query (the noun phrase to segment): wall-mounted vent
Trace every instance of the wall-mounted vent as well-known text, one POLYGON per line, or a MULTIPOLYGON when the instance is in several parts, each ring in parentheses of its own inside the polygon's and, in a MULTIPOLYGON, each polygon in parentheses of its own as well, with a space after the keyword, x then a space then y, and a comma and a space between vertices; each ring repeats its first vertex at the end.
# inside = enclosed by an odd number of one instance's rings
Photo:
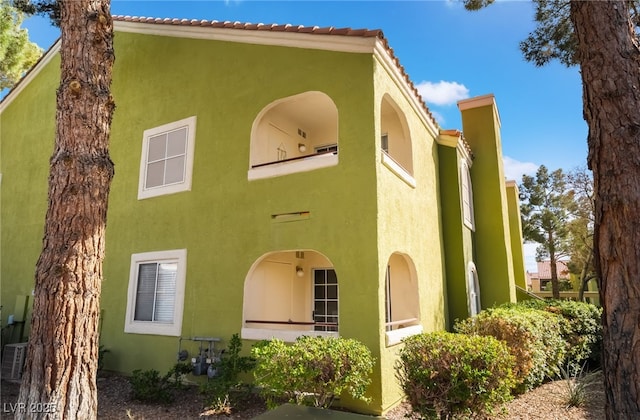
POLYGON ((306 139, 307 137, 307 133, 301 129, 299 127, 298 129, 298 134, 301 138, 306 139))
POLYGON ((332 153, 335 154, 338 152, 338 145, 336 144, 328 144, 330 145, 326 145, 315 147, 314 150, 316 154, 332 153))
POLYGON ((4 346, 1 369, 1 375, 2 379, 11 380, 19 380, 21 379, 27 351, 27 343, 16 343, 14 344, 8 344, 4 346))
POLYGON ((299 211, 301 212, 296 212, 276 214, 271 214, 271 221, 277 223, 284 222, 288 222, 301 220, 305 220, 310 218, 310 211, 299 211))

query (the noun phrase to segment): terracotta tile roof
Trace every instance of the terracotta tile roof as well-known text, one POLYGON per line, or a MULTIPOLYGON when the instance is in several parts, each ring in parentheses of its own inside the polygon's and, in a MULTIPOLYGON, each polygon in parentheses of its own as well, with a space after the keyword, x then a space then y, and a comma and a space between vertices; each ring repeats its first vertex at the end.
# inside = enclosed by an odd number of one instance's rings
POLYGON ((134 16, 112 15, 114 21, 152 24, 175 25, 220 28, 242 30, 288 32, 322 35, 342 36, 375 37, 381 41, 391 60, 398 69, 425 112, 434 124, 437 129, 439 125, 429 110, 413 82, 411 80, 390 46, 381 29, 353 29, 349 28, 321 27, 316 26, 310 27, 306 27, 301 25, 279 24, 259 24, 225 21, 207 20, 187 19, 142 17, 134 16))
POLYGON ((456 129, 441 129, 440 132, 442 134, 456 137, 460 137, 462 136, 462 132, 460 130, 456 129))
MULTIPOLYGON (((323 35, 342 36, 375 37, 381 41, 391 60, 397 68, 423 109, 434 125, 439 130, 439 125, 426 105, 420 94, 391 48, 381 29, 360 29, 325 27, 306 27, 301 25, 279 24, 259 24, 225 21, 188 19, 141 17, 134 16, 112 15, 113 21, 152 24, 192 26, 222 28, 241 30, 288 32, 323 35)), ((15 84, 9 92, 0 101, 1 105, 17 87, 23 83, 25 79, 56 44, 59 38, 27 72, 19 82, 15 84)))
POLYGON ((442 135, 445 135, 459 138, 461 141, 463 146, 473 161, 474 155, 472 150, 469 144, 464 137, 464 134, 458 129, 440 129, 439 133, 442 135))
POLYGON ((333 27, 306 27, 301 25, 281 24, 258 24, 238 22, 209 20, 166 18, 143 17, 133 16, 113 15, 113 21, 145 23, 175 25, 222 28, 240 29, 245 30, 258 30, 322 34, 333 35, 371 37, 377 37, 384 39, 383 32, 379 29, 370 30, 366 29, 337 28, 333 27))
MULTIPOLYGON (((537 262, 538 273, 538 278, 543 279, 551 279, 551 269, 550 260, 545 261, 537 262)), ((556 266, 558 277, 562 279, 567 279, 570 277, 568 268, 565 261, 557 261, 556 266)))

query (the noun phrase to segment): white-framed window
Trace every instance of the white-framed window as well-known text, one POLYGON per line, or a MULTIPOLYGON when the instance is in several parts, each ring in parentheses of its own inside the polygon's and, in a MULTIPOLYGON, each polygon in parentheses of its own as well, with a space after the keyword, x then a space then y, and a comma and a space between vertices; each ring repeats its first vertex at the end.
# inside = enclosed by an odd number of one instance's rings
POLYGON ((313 269, 314 287, 314 311, 315 331, 327 331, 338 332, 338 282, 335 270, 331 269, 313 269))
POLYGON ((463 221, 466 226, 473 230, 475 226, 474 214, 472 185, 469 166, 465 159, 462 158, 460 168, 461 189, 463 213, 463 221))
POLYGON ((473 317, 477 315, 481 310, 480 290, 478 277, 476 267, 474 263, 470 262, 467 269, 467 295, 469 316, 473 317))
POLYGON ((125 332, 130 333, 180 336, 183 312, 187 254, 186 249, 173 250, 132 254, 131 263, 125 325, 125 332))
POLYGON ((191 183, 195 140, 196 116, 188 118, 150 129, 144 131, 140 170, 138 199, 142 199, 191 190, 191 183))

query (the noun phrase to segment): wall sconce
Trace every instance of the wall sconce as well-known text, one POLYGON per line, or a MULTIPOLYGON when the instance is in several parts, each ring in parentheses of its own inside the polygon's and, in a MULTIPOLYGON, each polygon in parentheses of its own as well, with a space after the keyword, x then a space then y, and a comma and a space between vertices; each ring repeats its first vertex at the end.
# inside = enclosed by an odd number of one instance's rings
POLYGON ((303 268, 300 266, 296 266, 296 275, 299 277, 303 277, 305 274, 303 268))
POLYGON ((303 143, 298 143, 298 150, 302 153, 306 152, 306 145, 303 143))

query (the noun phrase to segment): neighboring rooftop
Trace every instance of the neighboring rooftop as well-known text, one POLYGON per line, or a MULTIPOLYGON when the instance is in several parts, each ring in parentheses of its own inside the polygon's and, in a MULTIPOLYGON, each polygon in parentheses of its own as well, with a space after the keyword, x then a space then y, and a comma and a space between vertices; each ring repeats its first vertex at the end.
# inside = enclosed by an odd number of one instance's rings
MULTIPOLYGON (((528 273, 529 276, 533 278, 538 278, 542 280, 551 279, 551 265, 549 260, 537 262, 538 272, 532 273, 528 273)), ((557 261, 556 265, 558 278, 562 279, 566 279, 570 278, 570 273, 566 261, 557 261)))

